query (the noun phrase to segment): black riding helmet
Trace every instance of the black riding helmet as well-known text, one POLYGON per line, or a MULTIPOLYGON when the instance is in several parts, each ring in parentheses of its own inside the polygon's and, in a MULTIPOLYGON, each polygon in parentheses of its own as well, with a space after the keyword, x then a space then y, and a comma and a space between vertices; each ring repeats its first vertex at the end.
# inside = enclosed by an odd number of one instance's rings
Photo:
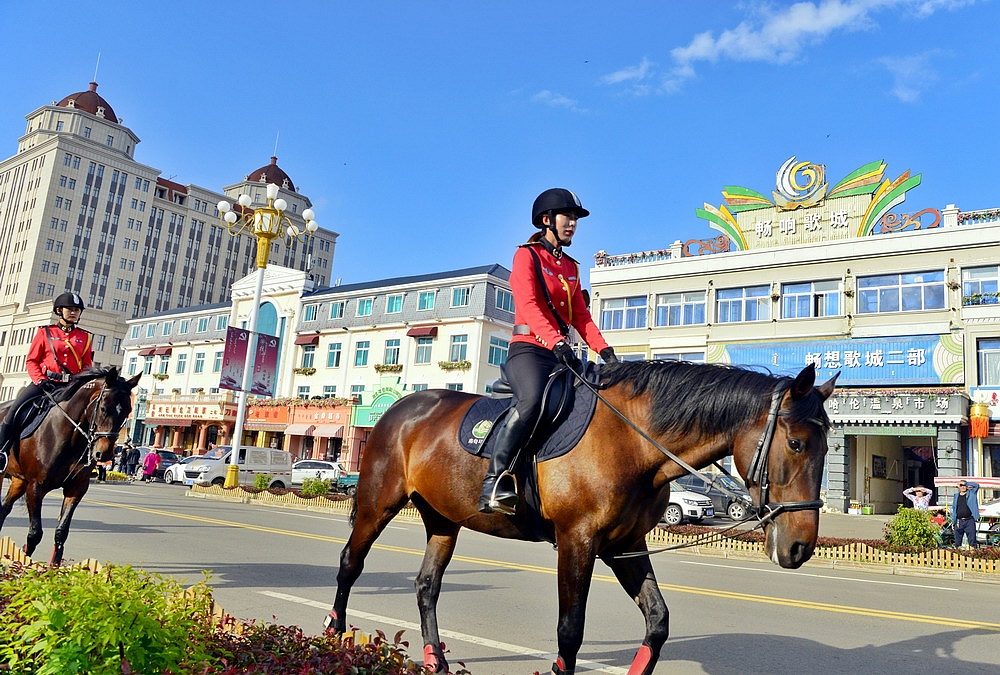
POLYGON ((57 297, 54 301, 53 311, 57 313, 62 307, 70 307, 84 310, 85 306, 81 298, 78 294, 69 292, 64 292, 57 297))
POLYGON ((556 213, 565 212, 572 212, 578 219, 590 215, 589 211, 583 207, 579 199, 572 191, 562 188, 552 188, 543 192, 535 199, 532 209, 532 222, 534 226, 543 230, 542 217, 547 212, 550 216, 550 223, 556 213))

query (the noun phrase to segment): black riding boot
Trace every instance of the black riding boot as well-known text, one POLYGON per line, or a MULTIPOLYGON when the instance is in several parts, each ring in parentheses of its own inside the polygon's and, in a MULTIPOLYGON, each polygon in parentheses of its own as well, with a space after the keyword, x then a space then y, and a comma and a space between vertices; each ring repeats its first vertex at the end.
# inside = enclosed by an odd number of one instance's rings
POLYGON ((529 425, 525 424, 515 408, 511 410, 496 433, 489 469, 483 483, 482 493, 479 502, 479 511, 485 513, 499 512, 508 515, 513 515, 518 501, 517 492, 504 487, 500 479, 509 468, 513 456, 523 445, 530 430, 529 425))
POLYGON ((0 425, 0 476, 5 471, 8 463, 8 455, 12 442, 11 436, 13 431, 12 426, 9 422, 3 421, 0 425))

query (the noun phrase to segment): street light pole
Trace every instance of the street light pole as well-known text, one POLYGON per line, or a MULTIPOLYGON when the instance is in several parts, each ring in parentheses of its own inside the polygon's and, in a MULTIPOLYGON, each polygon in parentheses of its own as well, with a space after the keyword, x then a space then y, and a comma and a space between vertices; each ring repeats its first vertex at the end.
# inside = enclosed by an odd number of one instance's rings
POLYGON ((253 337, 248 346, 241 387, 238 396, 237 412, 231 445, 230 459, 224 486, 235 487, 239 482, 239 470, 238 461, 241 441, 246 415, 247 399, 252 383, 254 360, 257 350, 257 328, 265 274, 272 241, 283 234, 287 239, 287 246, 294 241, 313 236, 318 227, 312 209, 303 210, 302 216, 305 221, 305 227, 302 231, 284 214, 288 202, 278 197, 279 187, 271 182, 266 188, 267 205, 253 209, 249 208, 252 203, 251 197, 245 194, 239 196, 238 203, 241 208, 239 216, 227 200, 220 201, 217 207, 230 235, 236 236, 245 231, 251 233, 256 239, 257 246, 256 265, 256 284, 247 327, 253 337))

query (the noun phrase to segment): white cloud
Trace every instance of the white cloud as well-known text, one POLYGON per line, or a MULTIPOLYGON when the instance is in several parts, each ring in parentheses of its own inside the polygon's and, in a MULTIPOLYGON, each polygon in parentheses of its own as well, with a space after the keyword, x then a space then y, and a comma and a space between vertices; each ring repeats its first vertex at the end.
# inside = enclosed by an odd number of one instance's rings
POLYGON ((583 112, 583 109, 578 106, 578 101, 549 90, 542 90, 532 96, 531 100, 551 107, 568 109, 577 112, 583 112))
POLYGON ((929 65, 933 57, 940 53, 936 50, 927 53, 897 58, 883 58, 878 61, 891 73, 894 81, 890 93, 900 100, 909 103, 916 102, 924 91, 939 79, 938 73, 929 65))
POLYGON ((653 64, 645 56, 638 65, 627 67, 599 78, 601 83, 611 85, 626 82, 640 82, 646 80, 650 75, 653 69, 653 64))

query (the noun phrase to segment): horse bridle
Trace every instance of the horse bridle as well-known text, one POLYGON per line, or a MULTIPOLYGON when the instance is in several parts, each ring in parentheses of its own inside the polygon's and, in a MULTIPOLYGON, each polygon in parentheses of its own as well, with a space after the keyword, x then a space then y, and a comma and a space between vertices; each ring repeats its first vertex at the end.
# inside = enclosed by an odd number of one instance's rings
MULTIPOLYGON (((770 482, 768 472, 769 452, 777 426, 779 417, 786 416, 791 412, 780 410, 780 404, 789 387, 780 385, 772 393, 771 403, 764 431, 758 442, 747 471, 746 482, 747 487, 758 487, 758 496, 753 507, 754 513, 762 525, 774 519, 780 513, 804 510, 817 510, 823 506, 823 500, 780 502, 769 503, 770 482)), ((817 418, 810 418, 808 421, 822 426, 822 421, 817 418)))
MULTIPOLYGON (((90 419, 85 422, 87 429, 67 414, 65 410, 59 405, 54 406, 70 423, 80 433, 88 440, 80 457, 74 464, 88 466, 97 460, 93 453, 93 449, 97 440, 104 438, 114 442, 118 437, 124 422, 118 425, 114 431, 93 431, 98 422, 98 413, 101 401, 107 388, 107 383, 102 383, 99 393, 87 404, 87 408, 91 408, 90 419), (90 460, 86 461, 89 456, 90 460)), ((85 409, 83 417, 87 418, 87 409, 85 409)))

